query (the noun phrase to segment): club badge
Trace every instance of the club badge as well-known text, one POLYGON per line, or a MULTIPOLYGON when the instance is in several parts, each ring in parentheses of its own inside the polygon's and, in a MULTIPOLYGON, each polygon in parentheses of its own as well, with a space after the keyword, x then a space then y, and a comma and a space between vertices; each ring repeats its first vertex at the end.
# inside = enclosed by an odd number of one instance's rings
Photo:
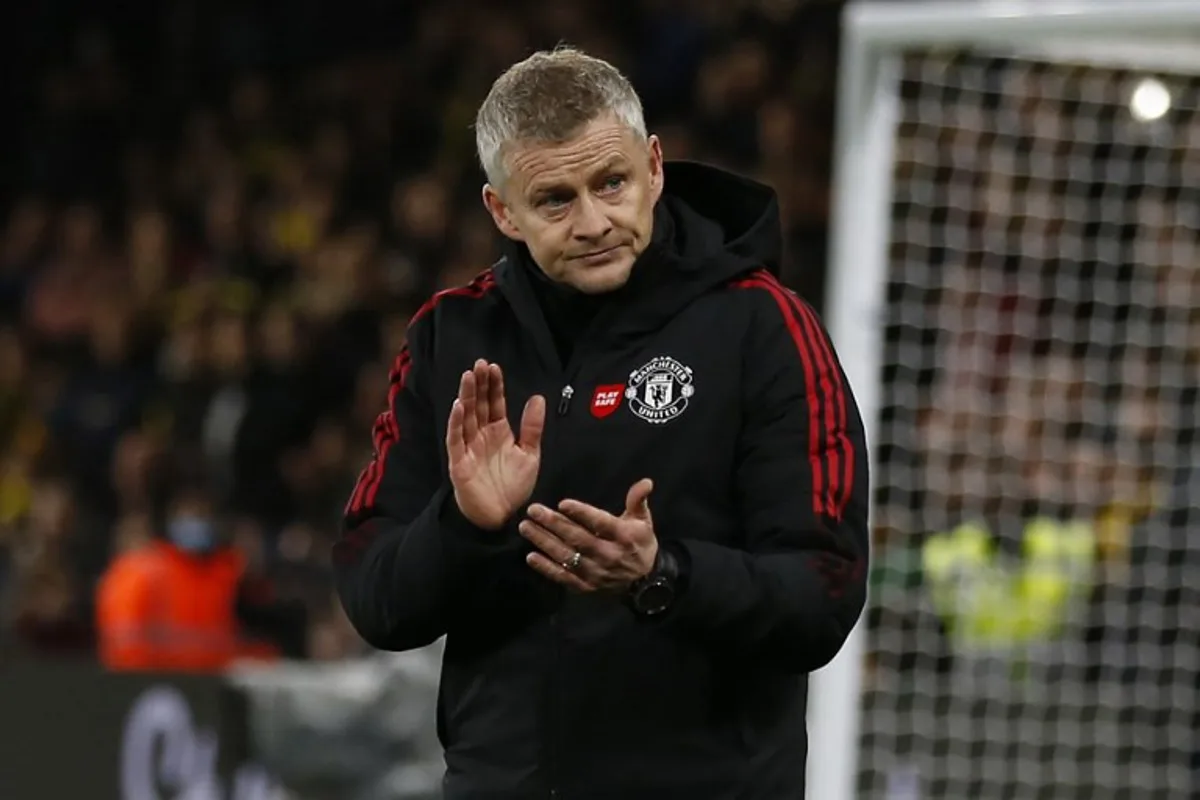
POLYGON ((671 421, 684 412, 694 391, 692 370, 671 357, 659 356, 631 373, 625 393, 629 408, 635 415, 652 424, 661 424, 671 421))

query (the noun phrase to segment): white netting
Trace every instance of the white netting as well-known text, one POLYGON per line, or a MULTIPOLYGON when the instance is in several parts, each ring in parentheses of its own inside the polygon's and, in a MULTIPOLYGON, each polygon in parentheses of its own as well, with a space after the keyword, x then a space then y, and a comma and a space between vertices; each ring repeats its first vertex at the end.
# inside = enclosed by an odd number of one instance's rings
POLYGON ((921 54, 906 59, 896 165, 881 422, 878 427, 877 528, 859 786, 861 798, 973 800, 995 798, 1073 800, 1193 798, 1200 752, 1200 475, 1197 398, 1200 381, 1200 80, 1162 74, 1141 96, 1149 113, 1166 88, 1174 106, 1157 122, 1138 121, 1129 100, 1144 76, 1132 71, 967 55, 921 54))

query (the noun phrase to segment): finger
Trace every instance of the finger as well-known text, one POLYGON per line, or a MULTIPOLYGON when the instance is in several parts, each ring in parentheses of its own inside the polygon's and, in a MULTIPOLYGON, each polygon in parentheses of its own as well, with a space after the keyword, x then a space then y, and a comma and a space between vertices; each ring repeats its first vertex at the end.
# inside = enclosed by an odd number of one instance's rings
POLYGON ((610 540, 620 539, 620 519, 606 511, 576 500, 567 499, 559 503, 558 510, 569 519, 596 536, 610 540))
POLYGON ((522 416, 520 428, 519 444, 525 451, 535 454, 540 453, 541 442, 545 425, 546 405, 544 397, 535 394, 527 401, 522 416))
POLYGON ((518 530, 521 536, 552 560, 560 564, 570 561, 578 549, 570 545, 543 527, 529 520, 523 520, 518 526, 518 530))
POLYGON ((600 583, 596 578, 601 577, 607 564, 616 564, 621 554, 612 552, 613 546, 611 542, 602 541, 585 532, 577 544, 569 541, 536 523, 527 519, 516 528, 526 540, 558 565, 564 565, 578 554, 582 557, 574 570, 567 570, 595 587, 599 587, 600 583))
POLYGON ((654 487, 653 480, 644 477, 633 485, 627 494, 626 503, 626 516, 642 519, 649 519, 650 515, 649 504, 649 499, 654 487))
POLYGON ((463 437, 468 446, 473 442, 478 433, 477 410, 477 388, 475 375, 473 371, 469 370, 464 372, 460 382, 459 396, 463 410, 463 437))
POLYGON ((499 365, 491 364, 489 368, 489 421, 507 421, 507 413, 502 370, 499 365))
POLYGON ((464 437, 464 406, 460 400, 456 399, 452 405, 447 427, 446 442, 449 464, 453 466, 462 460, 466 454, 466 449, 464 437))
POLYGON ((555 563, 541 553, 531 553, 526 556, 526 563, 536 571, 547 578, 576 591, 586 593, 595 591, 595 587, 588 583, 572 572, 555 563))
POLYGON ((591 532, 565 516, 540 504, 532 504, 528 510, 529 518, 572 549, 582 551, 585 555, 601 557, 603 549, 599 546, 604 543, 591 532))
POLYGON ((490 410, 490 372, 488 363, 481 359, 474 362, 474 373, 476 385, 476 418, 478 426, 482 428, 489 424, 490 410))

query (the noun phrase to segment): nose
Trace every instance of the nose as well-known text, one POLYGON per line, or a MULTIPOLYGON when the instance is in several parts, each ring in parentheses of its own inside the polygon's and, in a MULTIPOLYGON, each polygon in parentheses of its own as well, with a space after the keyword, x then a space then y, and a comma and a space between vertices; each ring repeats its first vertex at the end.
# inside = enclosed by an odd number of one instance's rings
POLYGON ((574 236, 578 239, 589 241, 595 241, 603 239, 611 230, 612 226, 610 221, 598 203, 589 194, 582 194, 576 205, 576 217, 574 221, 574 236))

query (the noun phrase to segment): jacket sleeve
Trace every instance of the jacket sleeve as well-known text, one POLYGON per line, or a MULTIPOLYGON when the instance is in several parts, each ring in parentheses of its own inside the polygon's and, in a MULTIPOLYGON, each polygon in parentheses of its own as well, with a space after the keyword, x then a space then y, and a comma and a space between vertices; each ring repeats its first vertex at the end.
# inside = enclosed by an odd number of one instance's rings
POLYGON ((862 420, 832 345, 813 309, 770 277, 759 277, 743 282, 756 309, 744 359, 743 420, 735 479, 742 526, 739 549, 686 538, 671 546, 681 563, 684 579, 678 599, 662 624, 716 646, 770 660, 791 671, 807 672, 820 668, 837 655, 865 604, 868 557, 868 464, 862 420))
POLYGON ((445 471, 440 430, 430 391, 430 366, 427 323, 421 319, 410 327, 407 345, 397 357, 390 372, 387 405, 373 426, 373 456, 360 476, 345 509, 341 535, 332 550, 336 589, 350 622, 367 643, 379 649, 398 651, 419 648, 435 641, 448 631, 463 587, 470 583, 473 568, 503 547, 503 538, 475 527, 459 512, 445 471))

